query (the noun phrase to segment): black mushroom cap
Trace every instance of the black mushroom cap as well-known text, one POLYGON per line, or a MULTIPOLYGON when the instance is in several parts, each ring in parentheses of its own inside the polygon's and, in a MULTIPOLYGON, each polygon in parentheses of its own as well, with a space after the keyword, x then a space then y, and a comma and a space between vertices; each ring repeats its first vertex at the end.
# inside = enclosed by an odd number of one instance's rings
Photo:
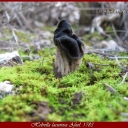
POLYGON ((54 33, 54 43, 56 46, 60 46, 61 48, 65 50, 71 59, 77 59, 81 58, 84 54, 83 46, 84 46, 83 42, 74 34, 73 33, 71 25, 66 21, 68 20, 63 20, 58 24, 57 28, 54 33))

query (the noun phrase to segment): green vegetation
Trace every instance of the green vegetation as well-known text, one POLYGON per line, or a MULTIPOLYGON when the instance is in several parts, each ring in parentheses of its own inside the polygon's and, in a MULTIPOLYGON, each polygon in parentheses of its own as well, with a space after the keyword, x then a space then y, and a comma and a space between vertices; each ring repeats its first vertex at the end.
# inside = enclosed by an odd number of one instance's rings
MULTIPOLYGON (((34 36, 33 34, 24 32, 25 31, 14 30, 15 33, 18 38, 19 41, 22 42, 29 43, 31 40, 32 38, 33 40, 34 36)), ((9 28, 5 28, 4 30, 3 28, 2 34, 5 36, 2 36, 1 40, 4 41, 13 40, 13 36, 12 32, 9 28)))
MULTIPOLYGON (((97 55, 93 54, 85 54, 83 60, 82 64, 78 70, 74 72, 69 74, 61 79, 60 80, 55 78, 53 72, 53 65, 55 52, 55 48, 49 49, 45 48, 43 51, 39 51, 39 55, 41 55, 43 59, 36 61, 26 61, 23 65, 19 65, 15 67, 10 68, 4 67, 0 69, 0 81, 8 80, 16 86, 14 88, 16 95, 10 95, 0 100, 0 121, 61 121, 121 121, 122 117, 120 115, 121 112, 128 112, 128 103, 123 98, 124 96, 128 97, 128 89, 127 82, 119 86, 117 85, 122 81, 122 77, 118 76, 121 70, 116 63, 115 60, 109 60, 106 58, 101 58, 97 55), (89 69, 85 66, 86 62, 90 62, 94 64, 97 64, 93 70, 91 74, 89 69), (107 90, 103 83, 106 83, 118 91, 114 94, 107 90), (107 64, 107 66, 103 66, 100 64, 107 64)), ((126 63, 126 60, 121 60, 121 63, 126 63)))
POLYGON ((45 25, 42 29, 44 32, 46 30, 47 32, 47 30, 53 33, 55 31, 56 27, 54 26, 50 26, 50 27, 45 25))
POLYGON ((22 31, 15 31, 15 33, 20 41, 21 42, 29 43, 31 40, 32 39, 34 38, 34 35, 29 33, 25 33, 22 31))

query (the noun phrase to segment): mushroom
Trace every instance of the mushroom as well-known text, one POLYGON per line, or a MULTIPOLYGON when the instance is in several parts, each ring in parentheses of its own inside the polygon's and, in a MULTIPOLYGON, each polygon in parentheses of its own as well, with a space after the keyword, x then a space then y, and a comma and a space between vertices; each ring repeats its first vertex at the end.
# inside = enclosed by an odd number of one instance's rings
POLYGON ((60 78, 78 69, 78 68, 82 62, 82 58, 84 54, 84 45, 82 41, 73 33, 71 25, 66 21, 68 20, 61 20, 58 25, 56 30, 54 32, 54 43, 57 49, 56 54, 54 65, 54 73, 57 78, 60 78))

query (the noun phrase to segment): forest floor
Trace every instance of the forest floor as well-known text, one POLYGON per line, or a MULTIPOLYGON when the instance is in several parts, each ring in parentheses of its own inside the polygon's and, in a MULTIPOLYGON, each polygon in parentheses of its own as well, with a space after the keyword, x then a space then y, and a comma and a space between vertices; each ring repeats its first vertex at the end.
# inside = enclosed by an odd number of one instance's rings
MULTIPOLYGON (((42 31, 38 31, 38 34, 41 33, 41 42, 37 34, 27 33, 17 31, 16 34, 18 37, 20 44, 25 45, 25 48, 18 46, 18 51, 24 62, 21 66, 20 64, 10 67, 4 66, 0 68, 0 82, 9 81, 14 85, 13 91, 14 93, 6 96, 0 99, 0 121, 38 121, 128 121, 128 87, 127 68, 128 60, 124 58, 118 60, 116 59, 111 59, 109 55, 119 56, 123 57, 128 55, 126 52, 111 52, 102 54, 101 52, 98 54, 94 52, 89 53, 85 51, 85 54, 82 60, 82 63, 78 70, 71 73, 64 77, 60 79, 56 79, 53 72, 53 65, 55 57, 56 49, 53 43, 53 32, 55 28, 46 28, 42 31), (35 54, 39 56, 39 59, 28 60, 24 59, 24 56, 34 56, 35 54), (27 49, 29 45, 30 49, 28 51, 27 49), (121 68, 120 65, 123 65, 124 68, 121 68), (38 44, 40 44, 40 48, 38 48, 38 44)), ((103 43, 102 46, 97 42, 104 42, 103 37, 99 36, 98 33, 92 34, 94 35, 87 34, 81 38, 85 44, 85 50, 93 50, 97 48, 103 49, 107 44, 103 43)), ((0 42, 4 42, 6 44, 11 37, 9 30, 6 29, 6 36, 2 38, 0 42)), ((14 46, 11 44, 13 50, 17 49, 16 43, 14 46)), ((0 51, 2 54, 4 46, 2 47, 3 43, 0 43, 2 49, 0 51)), ((6 50, 10 50, 9 43, 6 47, 6 50)))

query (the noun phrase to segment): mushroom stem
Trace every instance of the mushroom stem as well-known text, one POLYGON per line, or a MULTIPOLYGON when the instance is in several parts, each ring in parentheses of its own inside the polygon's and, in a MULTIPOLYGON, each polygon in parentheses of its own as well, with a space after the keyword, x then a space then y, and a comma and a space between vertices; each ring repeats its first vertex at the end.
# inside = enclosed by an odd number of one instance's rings
POLYGON ((77 59, 73 59, 69 58, 69 55, 68 57, 67 52, 60 47, 58 45, 55 59, 54 66, 54 73, 57 78, 60 78, 70 73, 71 72, 72 72, 78 69, 78 68, 81 64, 82 62, 82 58, 77 59))

